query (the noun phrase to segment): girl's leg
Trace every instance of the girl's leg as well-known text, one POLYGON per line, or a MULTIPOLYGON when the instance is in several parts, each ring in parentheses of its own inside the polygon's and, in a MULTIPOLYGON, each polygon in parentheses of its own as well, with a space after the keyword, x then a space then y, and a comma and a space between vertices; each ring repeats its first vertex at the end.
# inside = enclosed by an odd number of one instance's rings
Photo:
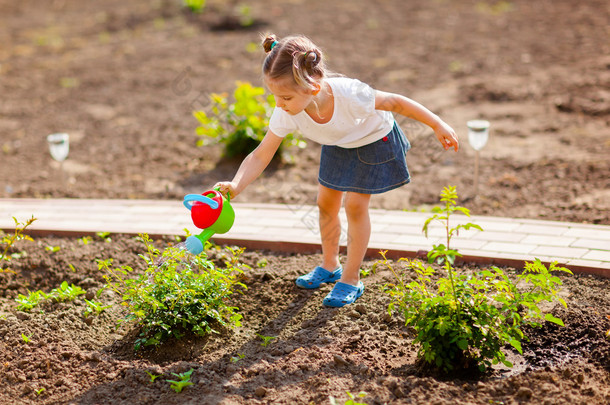
POLYGON ((319 223, 323 256, 323 262, 321 266, 325 269, 332 272, 339 266, 339 242, 341 234, 341 226, 339 216, 343 192, 335 190, 319 185, 319 191, 317 201, 319 212, 319 223))
POLYGON ((345 200, 345 208, 348 224, 347 260, 343 269, 343 273, 340 281, 352 285, 358 285, 359 279, 360 267, 366 253, 370 237, 371 227, 369 212, 369 204, 371 195, 352 192, 347 192, 345 200))

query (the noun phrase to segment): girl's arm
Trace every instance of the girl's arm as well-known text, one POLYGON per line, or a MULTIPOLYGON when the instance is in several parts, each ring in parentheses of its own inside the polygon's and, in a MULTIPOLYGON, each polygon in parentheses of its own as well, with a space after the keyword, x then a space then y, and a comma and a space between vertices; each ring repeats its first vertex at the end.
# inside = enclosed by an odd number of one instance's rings
POLYGON ((375 108, 381 110, 390 111, 424 123, 433 129, 436 136, 446 150, 452 147, 457 151, 459 147, 458 137, 453 129, 436 115, 422 105, 408 98, 401 95, 380 91, 376 91, 375 104, 375 108))
POLYGON ((226 196, 228 192, 231 198, 235 197, 240 193, 253 181, 261 174, 268 165, 282 142, 283 138, 276 135, 272 132, 268 131, 261 142, 256 149, 249 154, 242 162, 232 181, 228 182, 219 182, 214 187, 219 187, 219 191, 226 196))

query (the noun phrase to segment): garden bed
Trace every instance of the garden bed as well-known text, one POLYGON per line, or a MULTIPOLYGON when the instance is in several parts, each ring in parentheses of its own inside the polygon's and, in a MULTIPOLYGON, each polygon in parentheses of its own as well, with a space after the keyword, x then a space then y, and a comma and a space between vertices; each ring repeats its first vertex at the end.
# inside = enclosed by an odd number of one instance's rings
MULTIPOLYGON (((95 260, 113 258, 115 266, 129 265, 140 272, 145 266, 138 254, 146 252, 143 243, 132 237, 113 235, 110 243, 98 237, 86 244, 77 239, 45 237, 17 245, 28 255, 12 262, 17 274, 0 274, 0 354, 4 389, 0 395, 0 402, 13 404, 102 403, 147 404, 198 403, 249 404, 277 403, 328 404, 331 395, 344 404, 350 394, 367 393, 360 401, 370 404, 395 403, 551 403, 555 404, 602 403, 610 400, 610 342, 604 334, 610 329, 610 280, 586 275, 562 276, 564 286, 560 295, 568 302, 567 310, 558 304, 547 309, 565 321, 565 328, 548 323, 541 329, 525 329, 530 340, 523 343, 523 355, 505 348, 514 367, 497 366, 487 374, 456 372, 445 376, 426 372, 416 360, 417 347, 412 344, 412 332, 404 327, 400 318, 386 313, 390 298, 380 287, 394 281, 392 273, 382 265, 364 279, 366 291, 356 304, 340 309, 324 308, 320 302, 331 286, 315 291, 301 290, 293 283, 296 276, 319 263, 319 255, 289 255, 253 251, 242 254, 242 261, 252 267, 243 274, 247 290, 233 299, 243 317, 242 326, 234 330, 219 328, 219 333, 201 339, 190 335, 176 341, 172 340, 156 349, 132 350, 138 333, 133 325, 114 326, 123 315, 118 296, 107 289, 97 298, 95 293, 103 286, 103 272, 99 271, 95 260), (16 295, 39 290, 49 293, 64 281, 80 286, 88 292, 75 301, 61 303, 45 302, 29 312, 16 311, 16 295), (167 380, 192 369, 191 385, 179 393, 173 392, 167 380), (96 316, 85 317, 85 298, 115 305, 96 316), (263 346, 262 336, 275 337, 268 346, 263 346), (148 373, 161 376, 151 382, 148 373)), ((213 250, 209 255, 221 262, 221 253, 213 250)), ((171 243, 161 240, 155 245, 162 249, 171 243)), ((371 270, 375 261, 366 261, 364 270, 371 270)), ((477 268, 465 266, 458 270, 468 272, 477 268)), ((504 269, 514 275, 515 269, 504 269)))

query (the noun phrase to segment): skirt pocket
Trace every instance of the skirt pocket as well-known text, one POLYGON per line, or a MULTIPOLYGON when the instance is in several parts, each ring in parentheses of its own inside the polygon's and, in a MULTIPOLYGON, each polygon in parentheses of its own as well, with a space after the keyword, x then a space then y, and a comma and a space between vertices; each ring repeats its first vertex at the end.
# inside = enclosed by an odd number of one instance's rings
POLYGON ((396 157, 396 153, 392 144, 392 140, 387 136, 377 141, 357 148, 358 159, 363 163, 369 165, 376 165, 386 163, 395 159, 396 157))

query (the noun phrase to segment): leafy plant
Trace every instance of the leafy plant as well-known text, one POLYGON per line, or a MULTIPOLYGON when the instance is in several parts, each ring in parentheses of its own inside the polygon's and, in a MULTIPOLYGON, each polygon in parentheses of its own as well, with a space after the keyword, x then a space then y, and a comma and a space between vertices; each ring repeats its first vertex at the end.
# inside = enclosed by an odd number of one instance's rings
POLYGON ((21 335, 23 342, 27 344, 28 343, 31 341, 31 338, 33 334, 27 335, 26 335, 22 333, 21 335))
POLYGON ((402 259, 398 261, 407 263, 406 269, 415 272, 416 280, 407 283, 405 274, 399 274, 384 257, 384 262, 394 274, 399 283, 389 285, 387 291, 393 299, 387 310, 391 313, 397 309, 404 317, 406 325, 414 328, 416 336, 413 342, 420 345, 418 355, 428 364, 447 371, 459 366, 476 365, 482 371, 500 362, 509 367, 513 366, 506 358, 502 349, 507 343, 521 353, 521 341, 525 336, 522 330, 523 325, 539 326, 546 320, 563 326, 562 321, 549 313, 545 314, 539 306, 540 302, 556 300, 566 307, 566 302, 557 296, 561 281, 553 272, 572 273, 568 270, 553 263, 547 269, 538 258, 533 263, 526 263, 524 271, 516 276, 517 283, 513 282, 500 268, 492 267, 471 275, 457 274, 453 267, 455 259, 461 255, 450 247, 450 241, 461 229, 482 228, 473 224, 451 226, 451 216, 458 211, 469 217, 469 210, 456 205, 457 195, 454 187, 448 187, 441 194, 441 200, 446 205, 433 209, 434 215, 425 222, 423 230, 426 235, 431 221, 438 220, 445 226, 446 244, 434 245, 428 256, 428 262, 443 266, 448 277, 440 277, 433 282, 435 270, 432 266, 427 266, 418 260, 402 259))
POLYGON ((41 389, 35 390, 36 395, 39 396, 45 392, 46 390, 46 388, 44 387, 39 388, 41 389))
POLYGON ((47 299, 48 295, 40 290, 32 292, 28 290, 28 295, 18 294, 16 301, 19 305, 17 306, 17 310, 24 311, 29 311, 40 304, 44 299, 47 299))
POLYGON ((15 229, 14 234, 8 234, 0 230, 1 243, 0 248, 0 273, 5 272, 14 272, 8 268, 8 265, 12 259, 17 258, 21 255, 18 253, 9 254, 9 250, 13 247, 16 241, 22 240, 33 241, 33 239, 29 236, 24 234, 25 229, 33 223, 37 219, 32 216, 30 219, 23 223, 20 223, 14 216, 13 218, 15 225, 15 229))
MULTIPOLYGON (((224 156, 229 158, 246 156, 258 146, 266 133, 269 122, 269 117, 275 105, 275 101, 272 95, 265 96, 265 90, 261 87, 256 87, 246 82, 237 82, 233 95, 235 101, 231 104, 226 93, 221 94, 213 93, 210 98, 212 103, 210 116, 204 111, 194 111, 194 115, 201 125, 196 130, 197 135, 202 138, 198 142, 199 146, 215 143, 224 144, 224 156)), ((304 148, 306 143, 292 134, 285 136, 284 143, 304 148)))
POLYGON ((171 247, 163 251, 163 260, 159 261, 160 252, 152 244, 148 235, 141 235, 147 249, 147 253, 139 256, 146 261, 147 267, 143 274, 135 276, 133 269, 128 266, 112 268, 112 260, 98 261, 98 267, 106 271, 106 286, 122 296, 122 305, 127 308, 128 313, 124 321, 135 321, 142 330, 135 344, 136 351, 144 346, 157 345, 171 337, 181 338, 187 331, 199 336, 214 332, 215 324, 226 326, 240 326, 241 315, 236 312, 237 308, 229 305, 227 301, 237 287, 247 288, 239 280, 239 276, 243 273, 239 266, 228 260, 226 268, 217 267, 204 253, 195 256, 182 249, 171 247), (154 264, 160 262, 159 266, 154 264))
POLYGON ((103 305, 103 303, 95 301, 92 301, 85 299, 85 301, 88 307, 84 312, 84 316, 87 317, 91 315, 92 314, 99 315, 107 309, 112 307, 112 305, 103 305))
POLYGON ((241 360, 245 357, 245 354, 237 353, 236 356, 231 357, 230 360, 233 363, 235 363, 241 360))
POLYGON ((52 253, 56 253, 56 252, 60 251, 61 248, 58 246, 47 246, 46 245, 45 250, 52 253))
POLYGON ((111 237, 110 236, 110 232, 105 232, 99 231, 101 232, 96 232, 96 235, 101 239, 107 243, 111 243, 112 241, 111 237))
POLYGON ((192 12, 195 13, 202 13, 204 8, 206 4, 206 0, 183 0, 183 5, 192 12))
POLYGON ((70 285, 64 280, 59 287, 52 290, 48 295, 49 297, 54 299, 60 302, 69 301, 74 301, 77 297, 86 293, 82 288, 74 285, 75 284, 70 285))
POLYGON ((274 340, 278 338, 277 337, 271 336, 265 336, 257 333, 256 335, 261 338, 263 342, 262 341, 261 346, 266 347, 274 340))
POLYGON ((79 244, 80 243, 84 245, 88 245, 93 239, 91 236, 84 236, 78 239, 79 244))
MULTIPOLYGON (((345 405, 366 405, 366 403, 356 402, 356 396, 347 390, 346 393, 347 394, 349 398, 344 404, 345 405)), ((331 405, 339 405, 339 404, 336 399, 332 396, 329 397, 331 405)), ((356 395, 360 398, 362 398, 366 397, 367 393, 362 391, 356 395)))
POLYGON ((180 393, 185 387, 193 385, 193 384, 190 380, 193 371, 192 367, 189 371, 181 373, 171 373, 180 379, 178 380, 165 380, 171 383, 171 387, 175 392, 180 393))
POLYGON ((149 376, 151 384, 152 383, 154 383, 154 382, 157 378, 161 376, 162 375, 157 375, 145 370, 146 374, 149 376))
POLYGON ((65 280, 59 287, 52 290, 47 294, 40 290, 32 292, 28 290, 28 295, 21 294, 15 299, 18 304, 17 310, 25 311, 29 311, 40 304, 43 301, 49 299, 53 299, 60 302, 67 301, 73 301, 79 296, 86 293, 83 289, 73 284, 69 285, 65 280))

